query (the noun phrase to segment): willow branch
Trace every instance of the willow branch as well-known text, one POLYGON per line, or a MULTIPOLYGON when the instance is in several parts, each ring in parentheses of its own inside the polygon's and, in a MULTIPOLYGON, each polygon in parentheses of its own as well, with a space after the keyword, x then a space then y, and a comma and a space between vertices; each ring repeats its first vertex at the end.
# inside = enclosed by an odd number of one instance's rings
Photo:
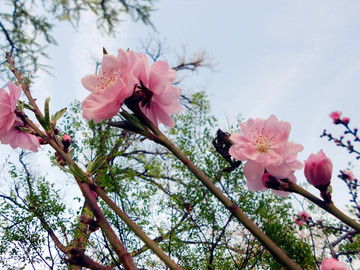
POLYGON ((136 235, 155 253, 170 269, 181 270, 179 269, 183 269, 179 266, 165 254, 163 250, 150 238, 146 234, 143 230, 124 213, 107 195, 97 184, 93 184, 93 188, 95 191, 110 208, 119 216, 136 235))
MULTIPOLYGON (((106 219, 92 194, 88 185, 92 181, 88 175, 82 171, 78 165, 71 159, 58 143, 56 136, 45 134, 24 114, 22 115, 22 120, 27 124, 42 138, 64 159, 69 168, 73 168, 73 174, 80 189, 91 210, 94 214, 99 225, 110 242, 112 247, 126 270, 133 270, 137 268, 132 258, 106 219)), ((31 94, 28 85, 26 85, 23 79, 16 69, 9 53, 7 53, 6 56, 12 71, 16 77, 29 101, 37 118, 42 118, 43 116, 31 94)))

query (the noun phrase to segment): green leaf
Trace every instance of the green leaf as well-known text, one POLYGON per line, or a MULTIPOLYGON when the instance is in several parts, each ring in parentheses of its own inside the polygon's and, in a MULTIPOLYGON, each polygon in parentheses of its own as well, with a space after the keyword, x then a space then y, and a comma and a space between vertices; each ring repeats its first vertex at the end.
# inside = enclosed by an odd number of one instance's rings
POLYGON ((44 122, 45 126, 44 127, 46 131, 50 131, 51 127, 50 122, 50 118, 49 107, 50 97, 49 97, 45 100, 44 111, 45 115, 44 116, 44 122))
POLYGON ((140 134, 146 137, 147 137, 148 133, 148 131, 145 131, 138 128, 131 124, 129 121, 126 120, 124 121, 109 122, 107 123, 110 127, 111 126, 123 129, 136 133, 140 134))
POLYGON ((94 161, 90 162, 89 163, 87 167, 87 172, 91 174, 92 175, 97 171, 106 160, 108 158, 105 156, 97 156, 94 161))
POLYGON ((19 111, 23 111, 24 107, 24 102, 19 100, 17 102, 17 108, 19 111))
POLYGON ((138 129, 139 129, 145 132, 148 132, 146 128, 137 117, 133 114, 131 114, 125 111, 123 111, 119 113, 132 125, 138 129))
POLYGON ((56 160, 52 160, 52 163, 58 167, 62 170, 68 173, 70 173, 72 172, 68 169, 60 165, 56 160))
POLYGON ((88 177, 82 169, 75 163, 71 164, 73 165, 68 165, 69 169, 72 175, 73 173, 74 177, 79 179, 84 182, 88 182, 88 177))
POLYGON ((65 108, 62 109, 58 111, 51 117, 51 121, 55 124, 65 113, 67 110, 66 106, 65 108))
POLYGON ((32 106, 29 104, 22 102, 22 103, 24 107, 24 108, 28 109, 32 111, 34 110, 33 106, 32 106))
POLYGON ((23 131, 28 133, 32 134, 35 132, 31 129, 27 128, 23 126, 19 126, 16 128, 18 128, 23 131))

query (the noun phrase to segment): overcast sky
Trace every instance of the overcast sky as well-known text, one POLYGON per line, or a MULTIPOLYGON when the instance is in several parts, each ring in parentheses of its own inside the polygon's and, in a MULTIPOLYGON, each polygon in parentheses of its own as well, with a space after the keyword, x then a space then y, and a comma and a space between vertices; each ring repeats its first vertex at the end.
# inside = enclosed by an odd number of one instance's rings
MULTIPOLYGON (((83 76, 95 72, 94 62, 101 57, 103 46, 110 53, 116 54, 118 48, 138 50, 141 46, 139 42, 151 36, 155 39, 166 40, 166 47, 173 58, 176 47, 180 50, 185 45, 190 56, 193 51, 206 51, 212 59, 216 71, 204 70, 188 79, 183 90, 184 94, 205 88, 211 100, 213 112, 220 121, 220 127, 224 129, 235 123, 236 116, 241 114, 245 120, 250 117, 268 118, 271 114, 275 114, 279 120, 289 121, 292 126, 290 139, 304 145, 305 149, 299 156, 302 161, 312 152, 318 152, 321 148, 334 162, 333 184, 335 188, 334 199, 342 202, 347 191, 337 178, 338 170, 346 168, 347 162, 351 159, 344 149, 337 148, 331 143, 318 137, 324 128, 331 130, 336 134, 340 134, 341 128, 333 125, 328 115, 335 110, 342 111, 344 116, 349 116, 351 120, 350 125, 360 126, 360 116, 358 111, 360 78, 360 3, 355 1, 257 1, 162 0, 154 2, 157 11, 152 14, 152 21, 156 28, 157 32, 139 23, 123 22, 118 26, 116 39, 100 35, 96 30, 96 24, 92 16, 88 14, 81 21, 77 32, 68 24, 63 23, 56 27, 55 36, 60 46, 49 48, 51 60, 47 63, 53 67, 54 78, 43 73, 33 86, 33 90, 41 101, 50 95, 53 111, 66 106, 75 98, 82 99, 89 93, 81 86, 80 80, 83 76)), ((302 173, 297 173, 299 183, 305 181, 302 173)), ((354 169, 355 174, 360 177, 360 170, 354 169)), ((169 63, 176 63, 172 57, 169 63)), ((358 168, 359 161, 353 161, 358 168)))

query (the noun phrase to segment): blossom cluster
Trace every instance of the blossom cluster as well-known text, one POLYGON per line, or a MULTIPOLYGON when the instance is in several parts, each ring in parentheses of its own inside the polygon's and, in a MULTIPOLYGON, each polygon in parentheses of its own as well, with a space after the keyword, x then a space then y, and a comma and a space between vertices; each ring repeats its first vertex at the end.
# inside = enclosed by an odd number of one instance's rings
POLYGON ((176 124, 170 114, 178 114, 183 108, 179 100, 182 91, 174 86, 174 82, 176 78, 176 74, 175 70, 170 69, 167 61, 157 61, 150 66, 145 55, 129 50, 125 51, 119 48, 117 56, 105 54, 102 60, 101 67, 98 74, 88 75, 82 79, 83 86, 92 93, 82 102, 83 115, 85 119, 92 120, 97 123, 115 116, 126 99, 136 96, 142 111, 155 125, 162 123, 167 126, 172 127, 176 124))
POLYGON ((333 119, 333 123, 337 125, 338 124, 343 123, 344 125, 348 125, 348 124, 350 120, 350 118, 346 117, 341 118, 341 115, 342 113, 338 111, 336 111, 332 112, 329 116, 333 119))
POLYGON ((22 92, 21 87, 12 82, 8 84, 9 93, 5 90, 0 88, 0 140, 2 144, 8 144, 14 149, 18 147, 22 149, 30 150, 36 152, 40 144, 38 137, 32 134, 23 131, 19 127, 24 127, 24 123, 15 113, 17 106, 17 102, 22 92))

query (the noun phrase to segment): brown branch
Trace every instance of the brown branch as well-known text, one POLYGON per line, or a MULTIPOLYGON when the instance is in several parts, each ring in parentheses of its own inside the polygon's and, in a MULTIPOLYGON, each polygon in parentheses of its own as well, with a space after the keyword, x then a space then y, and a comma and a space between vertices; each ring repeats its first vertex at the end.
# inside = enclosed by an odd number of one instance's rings
MULTIPOLYGON (((67 153, 65 153, 61 146, 57 143, 56 136, 52 136, 52 134, 44 134, 28 117, 24 115, 23 120, 61 156, 69 167, 73 169, 73 174, 80 189, 96 219, 96 220, 108 239, 123 265, 126 270, 132 270, 137 268, 125 247, 117 236, 98 205, 91 191, 88 183, 92 182, 90 176, 83 172, 67 153)), ((25 84, 23 79, 16 69, 14 63, 10 57, 10 53, 6 53, 6 57, 10 65, 11 70, 18 80, 31 105, 36 116, 37 117, 43 118, 43 116, 31 94, 29 89, 29 85, 25 84)))
POLYGON ((98 263, 93 260, 82 251, 82 250, 78 248, 74 248, 70 250, 70 252, 69 259, 65 260, 68 264, 72 265, 76 265, 82 267, 84 267, 96 270, 114 270, 114 268, 102 265, 103 264, 98 263))
POLYGON ((111 244, 112 247, 122 263, 125 269, 137 269, 137 268, 133 261, 131 256, 128 252, 125 247, 119 239, 110 225, 106 219, 105 215, 101 210, 96 201, 92 193, 88 183, 85 183, 78 179, 76 179, 82 192, 89 205, 89 207, 94 214, 95 217, 98 224, 101 228, 104 233, 111 244))

